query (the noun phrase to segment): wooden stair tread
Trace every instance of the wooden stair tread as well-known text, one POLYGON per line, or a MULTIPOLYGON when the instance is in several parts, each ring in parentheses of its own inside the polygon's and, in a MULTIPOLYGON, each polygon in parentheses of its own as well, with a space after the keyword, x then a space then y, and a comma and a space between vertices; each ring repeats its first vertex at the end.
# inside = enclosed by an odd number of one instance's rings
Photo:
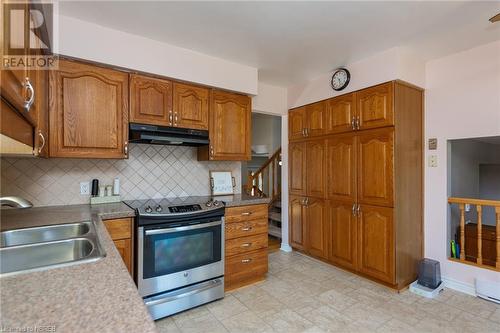
POLYGON ((270 220, 281 222, 281 213, 277 212, 269 212, 269 219, 272 219, 270 220))
POLYGON ((281 228, 278 227, 274 225, 269 225, 268 228, 268 234, 276 237, 281 238, 281 228))

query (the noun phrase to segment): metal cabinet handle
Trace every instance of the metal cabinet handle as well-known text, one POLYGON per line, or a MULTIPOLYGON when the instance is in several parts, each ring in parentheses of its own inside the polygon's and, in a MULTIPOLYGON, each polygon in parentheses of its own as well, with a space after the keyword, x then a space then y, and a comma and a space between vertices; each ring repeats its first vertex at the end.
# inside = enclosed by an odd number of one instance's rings
POLYGON ((249 216, 253 213, 251 212, 242 212, 241 215, 244 216, 249 216))
POLYGON ((125 141, 124 148, 124 154, 127 155, 128 155, 128 141, 125 141))
POLYGON ((46 143, 43 133, 40 131, 39 130, 38 134, 40 137, 42 141, 42 143, 40 147, 38 149, 38 153, 39 155, 42 151, 46 143))
POLYGON ((356 119, 356 129, 359 130, 360 128, 360 116, 357 116, 356 119))
POLYGON ((176 111, 174 114, 175 115, 174 118, 174 126, 177 126, 178 119, 178 115, 176 111))
POLYGON ((351 124, 352 130, 356 130, 356 121, 354 115, 351 120, 351 124))
POLYGON ((251 243, 245 243, 240 246, 246 248, 251 246, 253 244, 251 243))
POLYGON ((309 128, 306 128, 306 136, 308 137, 310 133, 310 132, 309 128))
POLYGON ((251 228, 253 227, 250 226, 242 228, 242 231, 249 231, 253 229, 251 228))
POLYGON ((356 211, 357 216, 360 216, 361 211, 361 207, 358 203, 356 211))
POLYGON ((34 101, 35 97, 35 92, 33 87, 28 77, 26 77, 24 82, 23 87, 27 90, 29 98, 24 102, 24 108, 26 112, 29 112, 34 101))
POLYGON ((355 216, 356 216, 356 205, 357 207, 356 203, 353 203, 352 210, 352 215, 355 216))
POLYGON ((172 125, 173 119, 172 111, 169 111, 169 125, 172 125))
POLYGON ((214 150, 213 145, 210 145, 210 156, 213 157, 214 155, 214 150))
POLYGON ((250 258, 248 259, 242 259, 241 262, 244 263, 249 263, 253 260, 250 258))
POLYGON ((303 137, 305 137, 306 136, 305 131, 305 127, 304 129, 303 127, 302 132, 303 137))

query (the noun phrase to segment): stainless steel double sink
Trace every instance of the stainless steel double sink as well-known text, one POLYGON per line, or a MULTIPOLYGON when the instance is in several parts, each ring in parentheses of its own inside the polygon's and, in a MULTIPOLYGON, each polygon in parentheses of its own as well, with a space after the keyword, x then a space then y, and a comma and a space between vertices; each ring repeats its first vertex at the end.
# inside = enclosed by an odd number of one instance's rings
POLYGON ((81 222, 37 227, 5 231, 0 233, 0 276, 3 276, 44 269, 60 267, 81 263, 95 261, 105 256, 105 253, 100 245, 95 226, 93 222, 89 221, 81 222))

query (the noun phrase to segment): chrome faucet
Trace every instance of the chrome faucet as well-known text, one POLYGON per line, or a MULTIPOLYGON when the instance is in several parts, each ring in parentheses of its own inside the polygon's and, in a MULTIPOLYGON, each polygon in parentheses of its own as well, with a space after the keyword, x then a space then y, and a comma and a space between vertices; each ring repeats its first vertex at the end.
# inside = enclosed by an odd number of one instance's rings
POLYGON ((33 204, 29 201, 20 197, 13 196, 9 196, 7 197, 0 197, 0 206, 7 206, 17 208, 29 208, 33 206, 33 204))

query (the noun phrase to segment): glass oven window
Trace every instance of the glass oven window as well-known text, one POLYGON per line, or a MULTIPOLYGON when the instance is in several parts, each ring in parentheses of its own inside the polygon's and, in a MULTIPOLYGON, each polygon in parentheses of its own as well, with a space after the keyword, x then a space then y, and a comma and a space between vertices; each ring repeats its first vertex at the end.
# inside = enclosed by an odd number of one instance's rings
POLYGON ((219 225, 210 227, 176 232, 169 232, 145 236, 143 278, 149 278, 179 272, 210 264, 221 260, 221 233, 222 227, 219 225))

